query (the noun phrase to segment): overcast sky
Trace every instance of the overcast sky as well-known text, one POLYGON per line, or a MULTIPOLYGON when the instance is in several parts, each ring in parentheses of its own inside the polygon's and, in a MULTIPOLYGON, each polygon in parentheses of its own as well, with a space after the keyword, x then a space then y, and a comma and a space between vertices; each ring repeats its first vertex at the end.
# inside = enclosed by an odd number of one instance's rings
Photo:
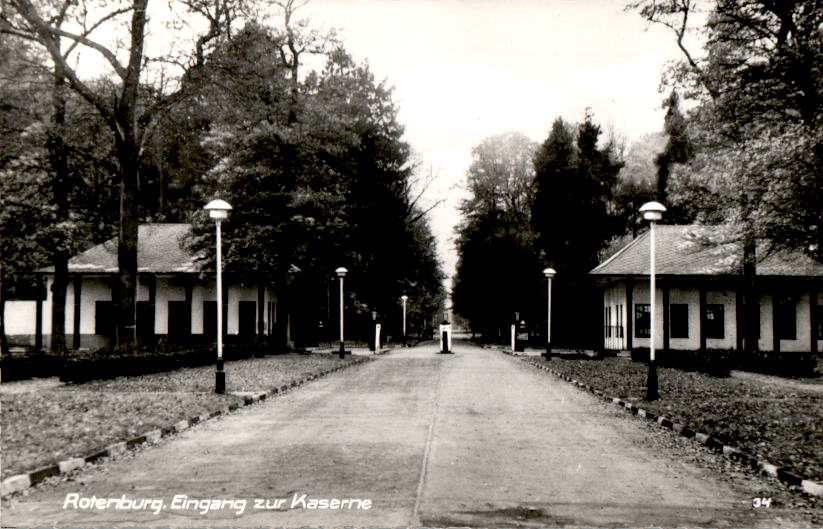
POLYGON ((517 130, 540 142, 545 139, 552 121, 559 116, 576 123, 582 119, 586 107, 592 108, 596 120, 607 130, 611 129, 631 143, 642 135, 662 129, 660 74, 666 61, 679 56, 672 34, 660 27, 648 27, 637 13, 623 11, 623 0, 314 0, 300 11, 317 25, 337 28, 346 48, 358 61, 367 60, 378 79, 384 79, 395 88, 395 98, 400 108, 399 118, 406 128, 406 138, 427 166, 433 167, 440 177, 427 195, 430 202, 449 196, 448 202, 431 213, 432 225, 439 241, 439 253, 450 275, 456 261, 453 227, 459 219, 455 208, 460 194, 458 187, 471 160, 470 150, 487 136, 517 130))

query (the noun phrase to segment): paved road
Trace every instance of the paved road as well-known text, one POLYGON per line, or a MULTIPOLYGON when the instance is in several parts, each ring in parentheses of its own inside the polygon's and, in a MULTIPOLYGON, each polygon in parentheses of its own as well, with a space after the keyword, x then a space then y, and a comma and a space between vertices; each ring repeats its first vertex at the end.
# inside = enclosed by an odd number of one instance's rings
POLYGON ((5 507, 2 526, 170 526, 174 527, 349 526, 630 526, 803 526, 783 511, 752 511, 750 494, 736 490, 703 470, 654 450, 641 423, 585 393, 498 352, 457 343, 454 355, 438 355, 432 345, 393 352, 375 361, 314 382, 301 389, 196 427, 169 441, 83 473, 78 480, 44 488, 5 507), (116 501, 103 510, 81 508, 91 498, 164 501, 158 512, 118 510, 116 501), (311 508, 311 500, 364 500, 358 508, 332 511, 311 508), (205 503, 186 509, 179 496, 192 500, 228 500, 205 513, 205 503))

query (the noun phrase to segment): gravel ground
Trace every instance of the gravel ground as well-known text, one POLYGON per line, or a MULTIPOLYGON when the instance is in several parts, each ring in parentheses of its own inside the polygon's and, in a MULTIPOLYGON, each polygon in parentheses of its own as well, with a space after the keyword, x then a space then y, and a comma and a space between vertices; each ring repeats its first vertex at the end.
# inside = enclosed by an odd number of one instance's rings
MULTIPOLYGON (((181 420, 218 410, 242 401, 241 397, 229 394, 218 395, 213 392, 214 367, 184 368, 171 372, 70 385, 57 384, 51 379, 0 384, 2 467, 2 479, 68 458, 85 456, 109 444, 134 437, 156 428, 167 427, 181 420)), ((344 363, 350 363, 351 359, 340 360, 336 355, 285 355, 226 362, 227 391, 264 391, 284 385, 310 374, 344 363)))
POLYGON ((795 487, 788 487, 775 478, 755 474, 749 467, 713 451, 691 439, 687 439, 648 421, 631 416, 625 411, 628 418, 638 421, 648 433, 645 444, 653 446, 662 453, 666 453, 681 461, 694 464, 712 472, 721 480, 729 483, 739 490, 753 491, 752 502, 757 498, 771 499, 770 508, 783 508, 803 512, 811 525, 823 527, 823 498, 808 495, 795 487))
MULTIPOLYGON (((664 368, 658 368, 661 399, 653 402, 645 402, 646 365, 619 358, 609 358, 601 360, 568 360, 555 358, 549 363, 552 369, 573 377, 610 395, 630 401, 659 415, 664 415, 674 421, 684 423, 697 430, 712 435, 727 444, 736 446, 776 465, 792 468, 802 477, 823 482, 823 395, 815 391, 805 391, 782 385, 765 385, 761 379, 717 378, 700 373, 664 368)), ((717 465, 722 464, 724 469, 734 465, 726 458, 719 458, 717 465)))

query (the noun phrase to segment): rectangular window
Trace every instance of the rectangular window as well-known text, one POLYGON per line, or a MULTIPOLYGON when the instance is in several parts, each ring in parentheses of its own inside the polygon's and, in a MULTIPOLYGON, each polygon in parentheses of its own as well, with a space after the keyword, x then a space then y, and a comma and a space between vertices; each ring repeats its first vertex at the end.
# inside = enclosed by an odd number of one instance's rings
POLYGON ((650 304, 637 304, 635 307, 635 337, 642 338, 646 338, 650 337, 650 304))
POLYGON ((138 338, 144 342, 153 336, 154 332, 154 322, 153 305, 148 301, 138 301, 136 305, 136 330, 138 338))
POLYGON ((191 331, 190 316, 187 309, 187 303, 184 301, 168 301, 168 336, 170 340, 184 340, 189 336, 191 331))
POLYGON ((114 303, 111 301, 95 301, 95 334, 102 336, 113 337, 115 333, 114 322, 114 303))
POLYGON ((688 304, 670 304, 670 338, 689 338, 688 304))
POLYGON ((216 342, 217 324, 217 301, 203 301, 203 333, 205 341, 210 342, 216 342))
POLYGON ((252 301, 239 301, 239 326, 238 330, 241 337, 253 337, 256 333, 257 314, 256 307, 256 302, 252 301))
POLYGON ((797 331, 796 326, 797 314, 796 303, 792 300, 784 300, 777 304, 776 311, 777 335, 779 339, 790 340, 795 340, 797 337, 797 331))
POLYGON ((612 327, 611 314, 612 314, 611 307, 605 307, 606 315, 607 337, 612 337, 613 333, 612 331, 612 327))
POLYGON ((816 311, 815 322, 816 320, 816 336, 818 340, 823 340, 823 305, 815 305, 814 308, 816 311))
POLYGON ((617 318, 618 332, 618 337, 623 339, 624 335, 623 310, 623 304, 618 305, 618 314, 617 318))
POLYGON ((268 310, 267 319, 267 325, 268 323, 267 330, 269 335, 272 335, 275 323, 275 303, 270 301, 267 304, 267 312, 268 310))
POLYGON ((721 339, 725 337, 724 318, 724 305, 720 304, 707 304, 705 307, 705 334, 706 338, 721 339))

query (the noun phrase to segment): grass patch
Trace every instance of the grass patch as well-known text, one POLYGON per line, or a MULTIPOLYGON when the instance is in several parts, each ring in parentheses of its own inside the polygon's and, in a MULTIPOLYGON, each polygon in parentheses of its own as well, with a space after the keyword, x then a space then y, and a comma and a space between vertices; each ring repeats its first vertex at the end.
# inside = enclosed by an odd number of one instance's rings
POLYGON ((719 378, 696 372, 689 372, 666 368, 658 368, 661 400, 645 402, 647 366, 619 358, 608 358, 597 361, 556 359, 547 364, 553 369, 602 391, 609 396, 622 398, 650 411, 713 436, 726 444, 733 445, 773 464, 790 468, 805 478, 823 482, 823 394, 735 378, 719 378))
MULTIPOLYGON (((0 391, 1 417, 2 479, 68 458, 85 456, 112 443, 135 437, 153 429, 167 427, 179 421, 225 408, 231 404, 242 402, 242 398, 228 394, 218 395, 214 393, 214 366, 204 366, 161 373, 53 387, 31 384, 28 390, 0 391)), ((265 391, 285 385, 316 372, 352 362, 351 356, 342 361, 337 356, 287 354, 226 362, 227 391, 265 391)))

